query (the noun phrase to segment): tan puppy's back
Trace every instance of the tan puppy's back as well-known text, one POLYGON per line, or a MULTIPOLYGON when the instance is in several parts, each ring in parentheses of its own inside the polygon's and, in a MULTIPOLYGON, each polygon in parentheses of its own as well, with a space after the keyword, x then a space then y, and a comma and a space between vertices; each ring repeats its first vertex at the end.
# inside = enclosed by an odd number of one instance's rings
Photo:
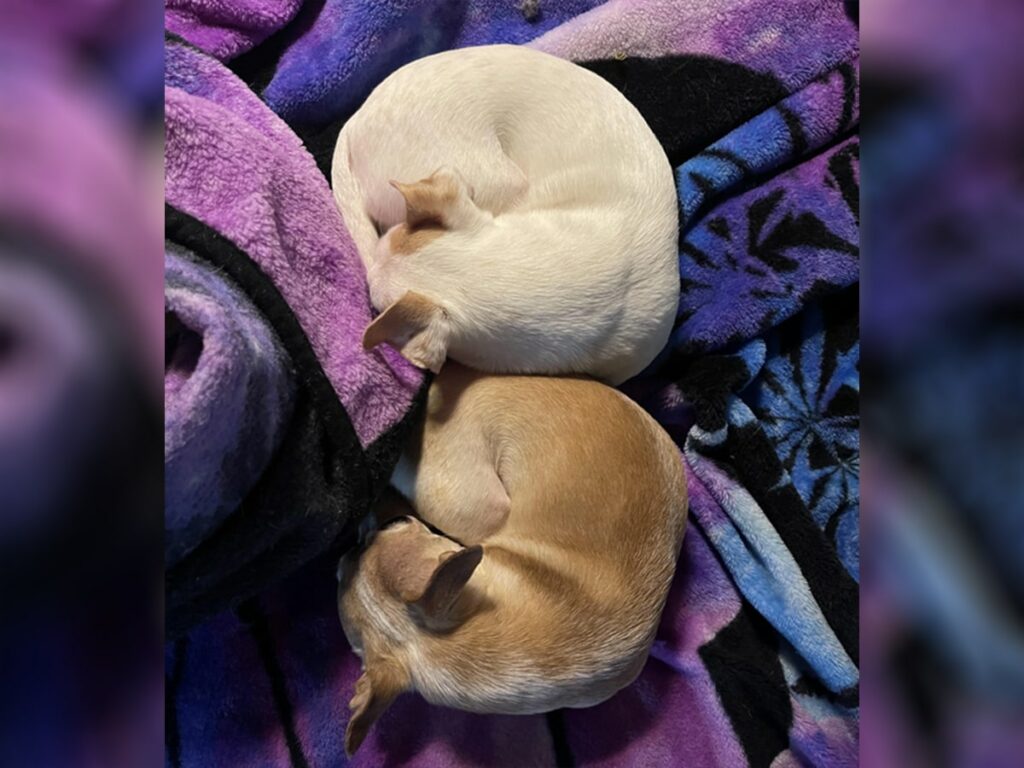
MULTIPOLYGON (((432 652, 455 664, 458 656, 493 649, 495 665, 512 641, 530 649, 530 663, 540 663, 544 675, 564 686, 586 669, 605 669, 611 691, 596 694, 598 701, 629 682, 639 672, 673 574, 686 518, 685 479, 678 450, 661 428, 638 406, 608 386, 582 378, 488 376, 453 366, 444 370, 431 389, 416 482, 405 489, 421 517, 467 545, 483 543, 485 556, 470 585, 482 585, 498 608, 475 615, 451 636, 429 643, 432 652)), ((568 685, 565 705, 574 707, 578 694, 568 685)), ((599 689, 600 672, 589 675, 589 685, 599 689)))
POLYGON ((357 748, 371 725, 402 690, 416 690, 430 702, 482 713, 527 714, 600 703, 631 682, 639 673, 648 655, 674 571, 686 519, 686 489, 681 457, 674 443, 646 413, 615 390, 591 380, 484 375, 451 365, 444 368, 431 387, 425 422, 391 480, 432 530, 400 502, 378 510, 382 525, 364 547, 343 558, 339 568, 339 613, 347 636, 364 662, 345 737, 349 752, 357 748))

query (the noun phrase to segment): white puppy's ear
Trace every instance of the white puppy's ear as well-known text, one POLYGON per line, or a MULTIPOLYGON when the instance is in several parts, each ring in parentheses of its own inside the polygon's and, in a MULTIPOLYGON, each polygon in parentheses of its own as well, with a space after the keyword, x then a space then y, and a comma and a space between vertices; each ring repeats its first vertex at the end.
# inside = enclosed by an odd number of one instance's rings
POLYGON ((427 178, 411 183, 404 183, 393 180, 389 182, 404 198, 406 205, 406 221, 411 228, 430 224, 450 229, 467 225, 481 213, 472 200, 472 189, 458 172, 443 166, 427 178))
POLYGON ((409 687, 410 682, 407 674, 393 661, 386 661, 370 657, 367 661, 365 670, 357 681, 354 695, 349 704, 351 713, 345 734, 345 749, 350 758, 363 742, 370 728, 400 693, 409 687))
POLYGON ((423 295, 412 291, 407 291, 400 299, 392 304, 367 327, 363 339, 363 348, 369 350, 382 343, 387 343, 395 347, 407 359, 415 365, 437 373, 446 359, 450 328, 447 314, 440 305, 423 295))

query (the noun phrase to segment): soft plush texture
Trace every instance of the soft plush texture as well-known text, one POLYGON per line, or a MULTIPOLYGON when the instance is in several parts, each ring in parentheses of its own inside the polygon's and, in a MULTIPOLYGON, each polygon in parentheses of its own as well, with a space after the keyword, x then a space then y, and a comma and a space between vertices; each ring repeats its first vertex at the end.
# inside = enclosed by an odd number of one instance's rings
POLYGON ((405 413, 423 375, 388 348, 367 354, 361 347, 362 334, 371 318, 365 281, 353 243, 345 231, 324 178, 318 173, 296 137, 222 66, 181 44, 168 48, 166 108, 167 135, 166 201, 175 209, 202 222, 246 252, 277 289, 295 315, 343 408, 350 414, 361 444, 366 448, 405 413))
MULTIPOLYGON (((404 61, 442 48, 471 43, 520 41, 577 61, 614 83, 644 114, 675 167, 680 199, 680 311, 672 341, 645 373, 622 386, 675 438, 688 466, 691 520, 674 585, 649 662, 635 683, 598 707, 520 718, 483 717, 430 707, 412 695, 401 698, 379 722, 354 760, 344 758, 342 737, 357 667, 335 617, 332 553, 307 565, 299 574, 167 645, 168 702, 167 761, 170 766, 519 765, 855 766, 859 722, 858 573, 857 315, 859 192, 857 27, 841 4, 825 0, 704 0, 700 3, 619 1, 594 4, 545 1, 521 4, 309 3, 260 60, 253 58, 237 69, 312 152, 289 180, 292 186, 325 177, 338 128, 373 86, 404 61)), ((254 115, 258 100, 234 88, 217 96, 220 145, 246 142, 252 158, 260 157, 256 134, 233 114, 254 115)), ((168 60, 178 82, 209 65, 181 49, 168 60)), ((296 146, 295 136, 260 112, 279 145, 296 146)), ((303 284, 286 297, 305 318, 303 284)), ((187 102, 173 93, 169 116, 187 102)), ((251 238, 239 245, 256 253, 259 243, 251 238)))
POLYGON ((301 6, 301 0, 168 0, 165 7, 165 25, 167 30, 182 37, 200 49, 221 60, 227 60, 249 50, 280 29, 293 18, 301 6))
MULTIPOLYGON (((168 47, 166 110, 166 187, 168 239, 214 267, 244 291, 278 338, 296 373, 293 412, 273 459, 262 475, 255 471, 273 447, 254 444, 250 471, 233 465, 227 474, 245 475, 254 487, 237 486, 234 493, 247 492, 243 505, 229 516, 225 505, 215 513, 222 524, 207 530, 188 555, 168 569, 168 630, 172 635, 262 589, 324 551, 351 542, 357 522, 386 483, 423 386, 423 375, 390 349, 363 351, 360 338, 371 317, 365 282, 353 244, 345 232, 325 181, 294 135, 221 64, 182 43, 168 47)), ((216 447, 207 443, 212 463, 239 462, 229 455, 237 435, 216 447)), ((188 418, 200 421, 204 398, 217 398, 212 390, 192 399, 188 418)), ((208 430, 230 429, 231 411, 221 408, 208 430)), ((279 399, 280 387, 271 387, 267 397, 279 399)), ((257 419, 257 409, 247 408, 247 418, 257 419)), ((180 487, 171 487, 170 498, 185 491, 180 487)), ((262 406, 273 411, 280 406, 272 401, 262 406)), ((173 419, 167 425, 172 430, 182 421, 173 419)))
POLYGON ((263 472, 281 440, 291 415, 295 386, 291 362, 271 328, 240 290, 223 276, 182 248, 169 244, 165 258, 166 357, 164 382, 165 450, 165 566, 172 567, 236 509, 263 472))
POLYGON ((492 0, 468 3, 433 0, 399 0, 390 3, 377 0, 327 0, 311 24, 283 53, 263 94, 269 106, 288 121, 309 125, 349 116, 376 85, 390 73, 407 62, 445 49, 496 42, 524 43, 576 15, 599 5, 599 0, 561 0, 555 3, 535 3, 541 10, 531 14, 529 4, 492 0))

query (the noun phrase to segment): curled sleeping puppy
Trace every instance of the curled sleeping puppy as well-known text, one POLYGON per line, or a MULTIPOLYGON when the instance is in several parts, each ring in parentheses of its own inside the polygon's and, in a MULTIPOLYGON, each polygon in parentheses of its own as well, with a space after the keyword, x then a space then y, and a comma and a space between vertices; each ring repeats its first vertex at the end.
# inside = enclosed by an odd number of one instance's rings
POLYGON ((431 385, 423 434, 412 441, 392 480, 413 505, 420 520, 399 496, 378 510, 379 529, 339 563, 339 613, 347 638, 363 662, 346 733, 346 750, 354 753, 372 724, 401 692, 415 690, 432 703, 483 713, 525 714, 598 704, 634 680, 646 660, 673 575, 687 516, 686 486, 679 450, 654 420, 620 393, 595 381, 577 378, 485 375, 449 363, 431 385))
POLYGON ((615 385, 643 370, 667 342, 678 307, 678 211, 673 172, 660 144, 637 110, 608 81, 568 61, 518 46, 498 45, 454 50, 420 59, 399 69, 378 86, 340 132, 333 159, 332 180, 335 198, 366 267, 372 303, 382 313, 366 332, 364 346, 391 343, 415 364, 437 371, 447 357, 483 371, 512 373, 586 373, 615 385))

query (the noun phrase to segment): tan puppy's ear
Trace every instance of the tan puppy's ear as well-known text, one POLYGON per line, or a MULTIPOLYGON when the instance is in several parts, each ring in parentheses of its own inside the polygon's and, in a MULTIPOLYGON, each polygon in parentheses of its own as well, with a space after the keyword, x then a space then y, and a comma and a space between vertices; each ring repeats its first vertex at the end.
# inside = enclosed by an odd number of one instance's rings
POLYGON ((354 695, 349 704, 351 713, 345 733, 345 749, 350 758, 363 742, 370 728, 391 704, 409 685, 408 675, 394 662, 368 659, 365 671, 357 681, 354 695))
POLYGON ((450 610, 480 563, 483 555, 483 550, 480 544, 458 550, 444 553, 430 579, 423 594, 416 602, 427 617, 440 618, 446 615, 450 610))
POLYGON ((406 222, 412 228, 429 223, 447 228, 458 226, 474 206, 471 199, 471 189, 456 171, 443 167, 434 172, 431 176, 412 183, 404 183, 393 180, 389 182, 406 200, 406 222))
POLYGON ((399 540, 396 547, 391 550, 391 561, 385 573, 385 583, 390 592, 404 602, 416 606, 429 618, 444 618, 459 596, 482 559, 483 551, 480 545, 443 552, 439 555, 424 549, 424 540, 416 535, 399 540))
POLYGON ((447 314, 442 307, 427 297, 412 291, 407 291, 400 299, 392 304, 367 327, 363 339, 363 348, 369 350, 382 343, 387 343, 398 349, 403 356, 415 365, 438 373, 446 358, 449 334, 449 324, 447 314))

